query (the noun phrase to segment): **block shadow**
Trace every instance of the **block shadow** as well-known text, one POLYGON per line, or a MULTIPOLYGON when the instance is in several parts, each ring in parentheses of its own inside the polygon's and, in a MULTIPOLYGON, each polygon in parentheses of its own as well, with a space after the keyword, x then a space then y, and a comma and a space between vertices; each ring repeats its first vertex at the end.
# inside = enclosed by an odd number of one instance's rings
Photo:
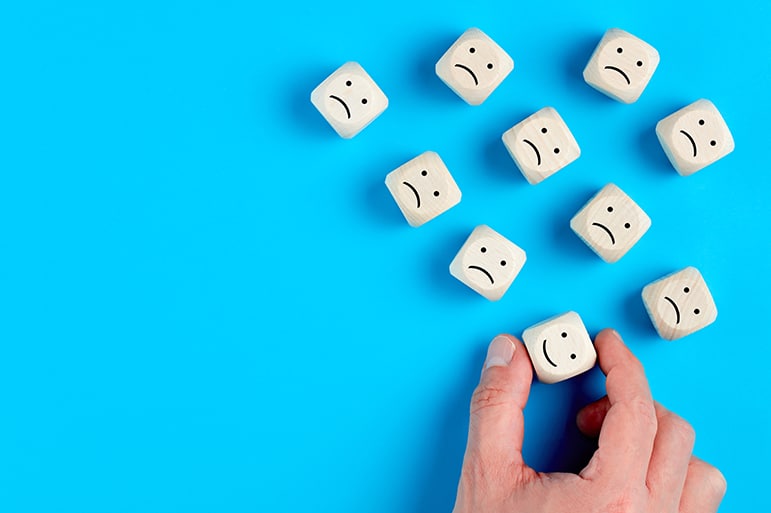
POLYGON ((420 93, 430 100, 443 103, 464 106, 465 102, 456 95, 435 73, 435 64, 461 34, 449 31, 421 43, 421 52, 417 54, 412 71, 412 75, 415 79, 420 93))
POLYGON ((552 228, 552 243, 562 252, 576 258, 587 261, 595 261, 598 257, 590 247, 586 245, 570 227, 570 221, 577 212, 599 191, 599 187, 595 189, 587 186, 579 191, 576 187, 571 194, 558 203, 561 208, 553 208, 553 215, 550 221, 552 228))
POLYGON ((526 185, 530 185, 520 171, 507 149, 502 140, 503 133, 532 114, 535 110, 531 112, 518 111, 508 115, 486 125, 490 127, 485 133, 485 142, 483 148, 482 161, 486 170, 490 173, 491 179, 517 182, 526 185))
POLYGON ((566 53, 563 67, 564 71, 563 79, 566 86, 570 88, 573 93, 580 95, 582 100, 588 101, 596 105, 611 105, 617 102, 596 90, 585 82, 583 78, 583 71, 596 47, 603 35, 602 33, 590 34, 589 33, 575 37, 574 42, 566 53))
POLYGON ((292 86, 285 93, 283 100, 286 104, 286 108, 293 125, 301 132, 308 136, 333 139, 339 137, 312 104, 310 100, 312 90, 336 69, 331 67, 316 66, 312 69, 304 68, 296 70, 296 79, 292 81, 292 86))
POLYGON ((450 263, 471 233, 473 226, 466 231, 458 231, 447 237, 445 241, 435 246, 436 250, 427 263, 427 267, 425 274, 431 282, 428 286, 438 289, 443 299, 456 299, 462 301, 478 300, 487 301, 451 275, 449 271, 450 263))
POLYGON ((360 202, 360 211, 368 214, 372 222, 380 226, 392 228, 409 227, 397 204, 394 200, 385 184, 385 178, 387 174, 415 156, 409 155, 404 152, 390 152, 385 154, 371 157, 372 162, 367 167, 374 170, 382 170, 380 174, 372 172, 361 173, 364 181, 360 187, 363 193, 357 196, 360 202))

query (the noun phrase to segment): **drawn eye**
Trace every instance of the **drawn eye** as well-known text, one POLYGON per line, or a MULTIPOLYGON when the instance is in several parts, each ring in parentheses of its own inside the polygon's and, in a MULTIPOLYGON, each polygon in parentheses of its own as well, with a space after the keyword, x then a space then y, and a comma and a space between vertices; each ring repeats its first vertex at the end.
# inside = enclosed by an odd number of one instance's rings
POLYGON ((422 176, 427 176, 428 173, 427 170, 422 170, 421 173, 422 176))
POLYGON ((698 122, 699 125, 702 126, 706 123, 705 122, 703 119, 700 119, 698 122))
POLYGON ((567 333, 566 332, 562 332, 561 335, 562 338, 566 338, 567 337, 567 333))
POLYGON ((506 261, 504 260, 503 259, 500 263, 501 266, 506 266, 506 261))
POLYGON ((623 54, 623 48, 619 47, 618 49, 617 47, 617 53, 621 54, 622 52, 623 54))
POLYGON ((608 212, 613 212, 613 210, 614 210, 612 206, 608 206, 607 209, 608 212))
POLYGON ((346 82, 346 86, 350 87, 352 84, 353 83, 349 80, 347 81, 346 82))
POLYGON ((367 104, 368 102, 369 101, 365 98, 364 97, 361 101, 362 104, 367 104))
POLYGON ((492 63, 488 63, 487 66, 487 68, 491 70, 494 67, 492 63))
POLYGON ((553 150, 555 154, 559 154, 560 153, 560 149, 558 148, 554 148, 554 150, 553 150))
POLYGON ((433 194, 436 198, 437 197, 440 195, 440 192, 438 191, 434 191, 433 194))
POLYGON ((572 353, 570 356, 570 357, 572 360, 576 359, 577 355, 576 357, 576 354, 572 353))
POLYGON ((695 309, 694 310, 694 314, 698 315, 700 312, 701 311, 697 308, 695 309))
POLYGON ((715 140, 711 140, 710 143, 710 145, 714 147, 717 144, 715 140))
POLYGON ((683 289, 684 293, 689 293, 690 291, 689 287, 686 287, 683 289))
POLYGON ((625 223, 624 227, 627 229, 629 229, 631 227, 630 223, 625 223))
POLYGON ((642 67, 643 66, 643 62, 641 61, 637 61, 637 63, 636 63, 638 67, 642 67))
POLYGON ((545 127, 541 129, 541 131, 544 135, 545 134, 548 132, 547 127, 546 129, 545 127))
POLYGON ((476 51, 474 47, 470 47, 472 48, 469 48, 469 53, 473 54, 476 51))
POLYGON ((483 247, 479 250, 483 253, 485 253, 487 251, 486 247, 483 247))

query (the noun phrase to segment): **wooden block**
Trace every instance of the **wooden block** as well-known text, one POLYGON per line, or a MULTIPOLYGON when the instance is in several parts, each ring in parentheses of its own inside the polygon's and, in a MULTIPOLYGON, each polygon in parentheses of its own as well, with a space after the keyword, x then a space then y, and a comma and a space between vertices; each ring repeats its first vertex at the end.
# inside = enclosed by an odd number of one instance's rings
POLYGON ((658 52, 654 47, 642 40, 620 29, 610 29, 605 34, 596 48, 583 72, 583 76, 586 83, 610 97, 627 104, 635 102, 646 87, 658 66, 660 59, 658 52))
POLYGON ((460 202, 461 198, 461 192, 449 171, 437 153, 428 151, 409 161, 387 175, 385 182, 393 197, 409 224, 414 227, 420 226, 448 210, 460 202))
POLYGON ((550 384, 565 380, 590 370, 596 363, 596 352, 589 335, 579 315, 572 311, 554 317, 530 327, 524 331, 522 337, 529 354, 539 380, 544 383, 550 384))
POLYGON ((703 328, 714 322, 717 316, 717 309, 712 296, 700 272, 695 267, 688 267, 682 270, 664 277, 644 287, 642 293, 643 302, 656 329, 661 337, 668 340, 675 340, 690 334, 703 328))
POLYGON ((734 141, 731 133, 722 116, 713 103, 705 99, 701 99, 661 120, 656 127, 656 134, 669 160, 680 175, 685 176, 693 174, 729 154, 734 150, 734 141))
POLYGON ((651 226, 651 220, 647 215, 630 197, 614 184, 608 184, 599 191, 570 221, 571 228, 580 238, 606 262, 613 263, 617 261, 635 245, 651 226))
POLYGON ((388 107, 388 99, 374 81, 357 62, 348 62, 339 68, 314 89, 311 95, 311 102, 340 136, 347 139, 352 138, 381 114, 388 107))
POLYGON ((514 68, 514 62, 506 52, 488 36, 477 28, 471 28, 462 34, 440 59, 435 66, 436 73, 454 92, 471 105, 481 105, 514 68))
POLYGON ((563 168, 578 158, 581 152, 576 140, 561 117, 553 107, 545 107, 514 126, 503 134, 502 139, 509 153, 524 176, 530 184, 537 184, 563 168))
POLYGON ((497 301, 504 295, 522 268, 526 260, 526 255, 525 251, 484 224, 475 228, 451 263, 450 272, 453 276, 483 296, 492 301, 497 301))

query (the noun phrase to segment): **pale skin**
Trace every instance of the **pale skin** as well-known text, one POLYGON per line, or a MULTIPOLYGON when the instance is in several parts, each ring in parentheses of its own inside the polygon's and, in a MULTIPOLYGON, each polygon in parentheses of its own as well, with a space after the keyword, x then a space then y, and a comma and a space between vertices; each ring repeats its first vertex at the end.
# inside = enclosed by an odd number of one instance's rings
POLYGON ((522 457, 524 430, 523 410, 529 395, 533 372, 526 349, 518 339, 509 335, 498 336, 491 343, 480 382, 472 397, 469 435, 453 513, 715 513, 726 491, 726 480, 717 469, 692 455, 695 433, 690 424, 654 401, 641 363, 627 348, 615 331, 606 329, 597 335, 595 342, 600 368, 605 375, 607 396, 583 408, 577 415, 578 428, 586 435, 598 437, 598 448, 588 464, 579 474, 538 472, 527 466, 522 457))

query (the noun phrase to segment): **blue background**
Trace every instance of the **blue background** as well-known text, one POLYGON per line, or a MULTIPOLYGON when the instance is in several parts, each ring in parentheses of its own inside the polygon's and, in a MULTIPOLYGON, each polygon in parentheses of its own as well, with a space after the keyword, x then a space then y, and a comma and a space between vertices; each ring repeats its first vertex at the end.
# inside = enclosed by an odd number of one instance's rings
MULTIPOLYGON (((498 332, 520 333, 531 324, 570 309, 578 310, 591 333, 614 326, 645 364, 656 398, 697 428, 696 454, 722 468, 730 484, 721 512, 771 511, 765 474, 770 451, 768 336, 770 269, 768 138, 771 79, 770 7, 766 0, 723 2, 497 2, 396 1, 378 4, 355 2, 5 2, 0 11, 0 509, 5 512, 291 512, 425 512, 451 509, 465 443, 468 404, 489 340, 498 332), (670 166, 653 133, 657 120, 702 96, 716 102, 736 138, 736 152, 694 176, 681 178, 670 166), (613 266, 600 261, 569 229, 569 219, 594 192, 611 180, 627 192, 649 213, 654 225, 633 250, 613 266), (644 284, 690 264, 701 269, 720 309, 715 325, 672 344, 657 337, 639 297, 644 284), (622 27, 656 46, 662 62, 639 102, 628 106, 608 99, 585 84, 580 73, 606 28, 622 27), (558 108, 582 147, 581 159, 538 186, 527 185, 499 139, 504 130, 547 104, 558 108), (514 57, 515 70, 482 106, 467 106, 434 75, 434 62, 471 25, 483 29, 514 57), (506 296, 491 304, 451 277, 446 268, 467 235, 479 223, 489 224, 528 251, 528 262, 506 296), (409 228, 382 182, 389 171, 429 148, 441 154, 464 193, 461 204, 421 228, 409 228), (348 59, 360 62, 391 99, 387 111, 353 140, 340 139, 309 103, 310 91, 348 59)), ((534 385, 526 416, 526 459, 538 470, 575 470, 586 460, 592 445, 575 431, 574 413, 603 392, 602 376, 596 371, 558 385, 534 385)))

